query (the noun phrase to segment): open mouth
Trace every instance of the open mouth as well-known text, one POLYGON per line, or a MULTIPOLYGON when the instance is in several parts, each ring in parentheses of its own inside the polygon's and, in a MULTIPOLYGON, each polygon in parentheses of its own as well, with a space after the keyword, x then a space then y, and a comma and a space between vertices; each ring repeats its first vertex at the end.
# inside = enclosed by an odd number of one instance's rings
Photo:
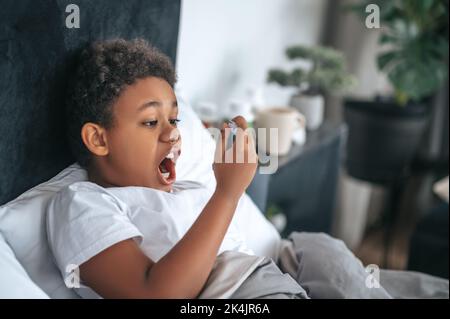
POLYGON ((163 184, 169 185, 173 183, 175 181, 176 177, 176 171, 175 169, 176 161, 181 152, 177 149, 172 149, 163 159, 160 163, 158 167, 158 171, 160 179, 161 180, 163 184))

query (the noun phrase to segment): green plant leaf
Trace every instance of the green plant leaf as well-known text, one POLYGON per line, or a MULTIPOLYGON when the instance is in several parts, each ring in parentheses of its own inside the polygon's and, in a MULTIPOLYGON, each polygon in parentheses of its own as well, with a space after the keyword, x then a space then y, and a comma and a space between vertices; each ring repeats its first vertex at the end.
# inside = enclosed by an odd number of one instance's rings
POLYGON ((308 91, 315 92, 330 92, 337 93, 348 89, 355 84, 356 81, 354 77, 348 74, 345 70, 345 60, 342 53, 332 48, 320 46, 309 47, 302 45, 296 45, 286 49, 286 55, 290 60, 299 59, 311 61, 312 67, 308 69, 301 68, 297 68, 289 72, 278 69, 269 70, 267 81, 277 83, 282 86, 291 86, 303 88, 307 83, 308 91))
MULTIPOLYGON (((381 21, 384 28, 378 42, 386 48, 377 58, 378 68, 387 74, 389 80, 397 93, 398 100, 404 102, 408 100, 419 100, 431 95, 439 89, 448 76, 448 56, 449 52, 448 29, 448 2, 441 0, 393 0, 388 3, 377 2, 381 10, 381 21)), ((365 5, 372 1, 365 0, 361 2, 365 5)))
POLYGON ((400 53, 396 51, 392 51, 388 52, 382 53, 378 56, 377 60, 377 64, 379 69, 382 70, 386 68, 387 68, 388 65, 394 61, 399 58, 400 53))

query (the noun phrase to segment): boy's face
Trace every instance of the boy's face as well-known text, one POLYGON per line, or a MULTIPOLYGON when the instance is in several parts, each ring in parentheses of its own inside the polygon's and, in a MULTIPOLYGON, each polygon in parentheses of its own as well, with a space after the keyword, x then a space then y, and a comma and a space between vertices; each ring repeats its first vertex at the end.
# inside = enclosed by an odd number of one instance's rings
POLYGON ((107 145, 108 151, 106 155, 101 157, 101 165, 97 165, 103 179, 107 184, 115 186, 140 186, 169 191, 176 177, 174 163, 180 154, 181 138, 177 127, 177 121, 178 110, 176 98, 172 88, 165 80, 154 77, 148 77, 138 81, 124 89, 113 107, 114 122, 111 128, 106 130, 107 145))

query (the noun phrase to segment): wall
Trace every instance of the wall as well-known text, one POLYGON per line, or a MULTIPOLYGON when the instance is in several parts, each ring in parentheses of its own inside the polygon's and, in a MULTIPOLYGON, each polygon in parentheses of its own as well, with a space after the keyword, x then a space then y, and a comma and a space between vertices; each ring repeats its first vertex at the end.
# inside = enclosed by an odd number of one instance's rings
POLYGON ((222 108, 226 106, 231 99, 244 97, 248 87, 263 87, 267 104, 286 104, 292 90, 280 88, 273 84, 269 85, 265 83, 268 68, 286 65, 284 51, 287 46, 298 43, 307 44, 317 44, 320 40, 327 2, 323 0, 213 0, 183 0, 182 5, 177 60, 177 68, 179 79, 179 85, 185 93, 186 98, 195 105, 202 101, 212 101, 222 108))

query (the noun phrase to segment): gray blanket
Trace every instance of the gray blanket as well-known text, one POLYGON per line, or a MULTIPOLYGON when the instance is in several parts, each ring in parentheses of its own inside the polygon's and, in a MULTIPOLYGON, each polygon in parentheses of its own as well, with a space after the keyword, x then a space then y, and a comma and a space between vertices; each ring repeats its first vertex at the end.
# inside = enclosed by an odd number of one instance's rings
POLYGON ((321 233, 300 233, 294 232, 287 241, 283 239, 277 264, 268 258, 261 259, 259 263, 232 294, 231 298, 357 298, 381 298, 385 299, 396 298, 449 298, 449 285, 447 280, 415 272, 384 270, 380 270, 374 265, 370 267, 364 267, 360 260, 356 258, 343 242, 321 233))

